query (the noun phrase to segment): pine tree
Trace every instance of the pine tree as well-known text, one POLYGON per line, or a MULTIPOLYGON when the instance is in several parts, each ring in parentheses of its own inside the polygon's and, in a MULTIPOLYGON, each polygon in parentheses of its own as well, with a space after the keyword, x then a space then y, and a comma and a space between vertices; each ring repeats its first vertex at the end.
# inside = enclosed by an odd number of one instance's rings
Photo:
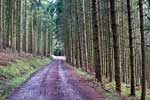
POLYGON ((98 21, 99 23, 98 18, 97 4, 97 0, 92 0, 92 13, 93 27, 93 40, 94 54, 94 65, 95 69, 96 77, 101 83, 102 81, 102 68, 101 70, 102 66, 101 68, 99 61, 100 63, 100 55, 99 44, 99 40, 98 36, 99 28, 98 21))
POLYGON ((146 64, 145 59, 145 45, 144 47, 145 43, 145 39, 144 36, 145 38, 144 33, 144 26, 143 11, 143 0, 139 0, 139 6, 140 20, 140 26, 141 40, 141 47, 142 61, 142 87, 141 100, 146 100, 146 65, 145 62, 146 64))
POLYGON ((117 25, 116 20, 117 22, 116 15, 116 11, 115 7, 116 5, 115 0, 110 0, 110 4, 111 14, 111 22, 112 26, 111 24, 113 36, 114 50, 114 56, 115 70, 115 77, 116 85, 116 89, 120 94, 121 92, 121 68, 120 65, 121 67, 120 62, 120 48, 119 44, 120 46, 119 41, 119 34, 117 32, 117 25))

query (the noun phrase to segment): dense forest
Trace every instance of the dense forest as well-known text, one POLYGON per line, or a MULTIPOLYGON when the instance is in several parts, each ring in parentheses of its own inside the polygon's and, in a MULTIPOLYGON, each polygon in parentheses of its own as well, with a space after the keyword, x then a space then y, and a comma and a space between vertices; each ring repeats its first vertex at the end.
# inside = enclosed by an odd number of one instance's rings
POLYGON ((115 81, 116 85, 116 91, 121 92, 121 84, 123 83, 130 84, 131 90, 130 96, 135 96, 136 90, 136 86, 141 86, 141 100, 145 100, 146 92, 146 88, 150 88, 150 77, 149 71, 150 73, 149 64, 149 52, 150 48, 149 44, 150 26, 150 0, 125 0, 127 1, 119 0, 75 0, 71 1, 67 0, 62 0, 62 12, 60 16, 61 20, 61 26, 62 24, 61 30, 63 33, 63 40, 65 51, 67 57, 68 62, 75 66, 79 67, 85 71, 90 72, 94 71, 96 79, 102 84, 106 84, 106 82, 110 82, 115 81))
POLYGON ((123 88, 122 88, 123 84, 127 84, 130 88, 130 96, 136 96, 136 91, 139 87, 141 96, 141 100, 146 100, 146 96, 148 95, 150 88, 150 70, 149 66, 150 62, 150 7, 150 0, 53 0, 0 0, 0 50, 4 50, 9 49, 13 52, 17 52, 22 53, 22 52, 34 54, 32 55, 37 56, 50 56, 58 49, 62 51, 65 55, 68 63, 88 73, 95 75, 95 80, 101 83, 102 87, 105 87, 105 85, 114 82, 115 84, 115 89, 121 96, 123 88))
POLYGON ((1 15, 0 20, 1 24, 0 29, 1 34, 0 35, 0 40, 1 40, 0 44, 0 48, 3 49, 11 48, 15 53, 15 51, 22 52, 32 53, 35 55, 39 55, 50 56, 53 51, 53 44, 55 44, 57 42, 52 40, 55 39, 56 35, 55 36, 54 31, 56 34, 57 29, 55 23, 56 20, 57 22, 57 18, 58 17, 53 14, 55 9, 53 5, 51 4, 54 2, 50 1, 52 2, 45 0, 41 1, 31 0, 1 0, 0 11, 1 11, 0 14, 1 15))

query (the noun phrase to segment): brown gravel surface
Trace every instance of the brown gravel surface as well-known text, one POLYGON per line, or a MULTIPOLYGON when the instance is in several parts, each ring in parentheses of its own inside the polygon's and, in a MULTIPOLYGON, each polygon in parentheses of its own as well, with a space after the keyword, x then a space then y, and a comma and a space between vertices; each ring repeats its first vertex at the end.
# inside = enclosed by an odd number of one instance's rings
POLYGON ((7 99, 8 100, 106 100, 105 97, 104 97, 98 93, 95 89, 88 85, 88 84, 84 79, 79 77, 74 71, 72 67, 63 61, 59 60, 54 60, 47 66, 46 66, 40 70, 36 73, 24 83, 14 91, 12 93, 7 99))

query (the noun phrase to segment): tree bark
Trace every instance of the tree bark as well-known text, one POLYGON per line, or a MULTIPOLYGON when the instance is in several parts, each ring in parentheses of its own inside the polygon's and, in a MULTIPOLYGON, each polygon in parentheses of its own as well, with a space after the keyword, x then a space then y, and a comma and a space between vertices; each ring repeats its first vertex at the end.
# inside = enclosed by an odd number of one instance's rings
POLYGON ((23 50, 23 42, 24 28, 24 20, 23 15, 24 17, 24 11, 23 13, 24 9, 23 8, 24 0, 21 0, 21 5, 20 18, 20 54, 23 50))
POLYGON ((135 96, 135 74, 134 61, 133 49, 133 45, 132 32, 132 25, 131 12, 131 7, 130 2, 131 4, 130 0, 127 0, 127 4, 128 14, 128 25, 129 39, 130 55, 130 60, 131 74, 131 91, 130 89, 131 93, 131 96, 135 96))
POLYGON ((116 0, 110 0, 110 4, 111 14, 111 22, 112 26, 111 24, 113 36, 114 50, 114 56, 115 70, 115 75, 116 87, 116 91, 120 93, 121 93, 121 72, 120 57, 120 49, 119 38, 119 34, 117 32, 117 27, 116 16, 115 1, 116 0))
POLYGON ((141 47, 142 61, 142 87, 141 100, 146 100, 146 67, 145 62, 146 64, 145 59, 145 45, 144 47, 145 41, 144 30, 144 26, 143 11, 143 0, 139 0, 139 6, 140 20, 140 26, 141 40, 141 47))
POLYGON ((102 67, 100 65, 100 53, 99 44, 99 40, 98 35, 99 37, 98 33, 99 35, 99 27, 98 23, 99 25, 98 21, 99 23, 98 17, 97 4, 97 0, 92 0, 92 19, 93 23, 92 21, 93 27, 93 40, 94 54, 94 65, 95 69, 96 77, 98 80, 98 81, 102 82, 102 67))

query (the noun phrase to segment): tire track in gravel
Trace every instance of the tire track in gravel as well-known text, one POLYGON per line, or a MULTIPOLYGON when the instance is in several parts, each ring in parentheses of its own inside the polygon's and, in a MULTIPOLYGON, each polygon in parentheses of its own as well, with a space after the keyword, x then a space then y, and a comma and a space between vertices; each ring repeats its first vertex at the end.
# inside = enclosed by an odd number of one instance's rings
POLYGON ((79 81, 82 80, 76 75, 71 67, 63 61, 61 60, 54 60, 54 61, 42 69, 40 70, 22 85, 15 90, 7 99, 8 100, 104 100, 106 99, 102 96, 92 88, 86 84, 87 83, 83 81, 79 81))

